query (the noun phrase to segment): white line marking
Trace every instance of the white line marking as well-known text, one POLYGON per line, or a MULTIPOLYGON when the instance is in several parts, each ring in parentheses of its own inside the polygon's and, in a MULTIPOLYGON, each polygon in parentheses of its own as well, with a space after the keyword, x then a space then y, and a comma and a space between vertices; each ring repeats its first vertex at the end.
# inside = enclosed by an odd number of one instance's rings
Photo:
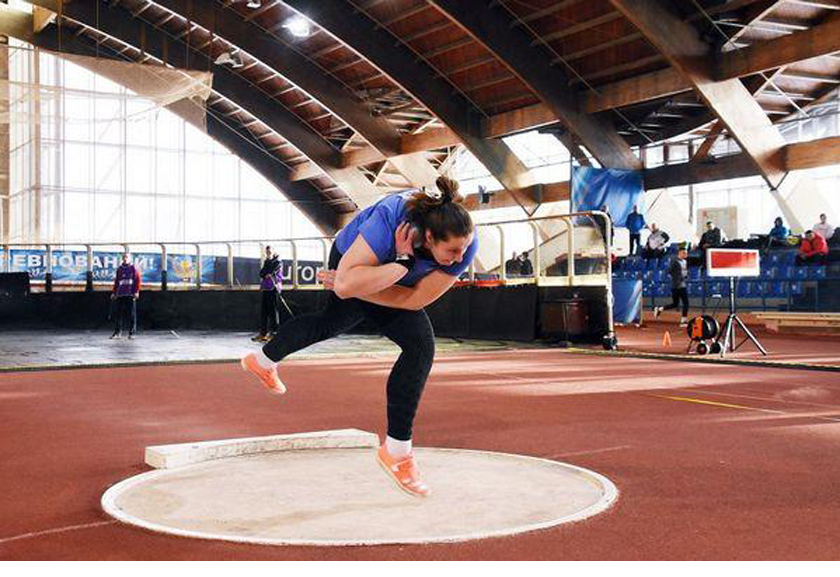
POLYGON ((99 527, 118 523, 117 521, 111 520, 109 521, 103 521, 94 523, 75 525, 36 532, 22 534, 11 537, 0 539, 0 544, 30 538, 68 532, 76 530, 99 527))
POLYGON ((553 459, 564 457, 595 454, 631 448, 633 446, 627 445, 623 446, 618 446, 599 449, 581 451, 562 453, 548 458, 553 459))

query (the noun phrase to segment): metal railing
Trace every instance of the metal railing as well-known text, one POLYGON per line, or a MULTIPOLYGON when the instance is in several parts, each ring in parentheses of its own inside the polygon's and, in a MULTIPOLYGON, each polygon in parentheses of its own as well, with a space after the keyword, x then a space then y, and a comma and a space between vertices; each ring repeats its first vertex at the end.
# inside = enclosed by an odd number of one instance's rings
MULTIPOLYGON (((532 282, 542 286, 604 285, 610 288, 612 275, 611 252, 612 223, 604 212, 590 211, 548 216, 479 223, 475 225, 478 229, 495 230, 498 242, 498 265, 490 266, 486 275, 501 282, 532 282), (531 249, 534 259, 533 273, 528 276, 509 277, 505 268, 507 225, 527 224, 531 230, 531 249), (606 260, 602 272, 582 272, 577 270, 576 262, 580 248, 575 233, 581 229, 600 229, 602 244, 589 243, 590 255, 606 260), (548 275, 543 264, 546 245, 552 246, 560 256, 564 253, 555 249, 564 242, 566 258, 566 275, 548 275), (542 237, 541 225, 552 221, 564 223, 564 230, 546 239, 542 237)), ((236 281, 234 272, 236 258, 250 258, 235 255, 234 247, 253 245, 259 248, 258 258, 262 260, 266 246, 286 246, 289 250, 291 269, 291 288, 323 288, 316 278, 314 283, 304 285, 299 277, 300 261, 300 248, 305 244, 320 244, 320 264, 328 269, 329 248, 335 237, 312 237, 244 240, 184 241, 162 242, 158 241, 67 243, 11 243, 2 245, 3 272, 12 272, 12 251, 44 247, 45 251, 44 265, 45 272, 43 281, 35 278, 35 283, 44 282, 47 290, 51 290, 54 280, 55 251, 79 247, 85 250, 85 281, 57 279, 64 283, 73 284, 84 282, 87 290, 93 290, 94 278, 94 250, 98 247, 112 248, 120 247, 121 251, 134 253, 133 249, 141 247, 158 247, 160 260, 160 281, 152 281, 166 291, 171 281, 167 273, 172 247, 193 247, 195 252, 182 256, 194 260, 193 278, 187 284, 201 290, 206 284, 234 288, 236 281), (202 256, 217 252, 219 247, 224 247, 226 258, 226 283, 207 283, 203 281, 202 256)), ((475 282, 478 274, 473 260, 467 272, 468 281, 475 282)))

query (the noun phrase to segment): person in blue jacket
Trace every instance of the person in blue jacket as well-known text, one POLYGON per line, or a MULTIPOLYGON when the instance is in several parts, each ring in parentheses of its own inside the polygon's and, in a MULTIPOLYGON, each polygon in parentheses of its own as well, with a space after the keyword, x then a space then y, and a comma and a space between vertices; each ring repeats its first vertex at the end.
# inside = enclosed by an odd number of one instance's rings
POLYGON ((639 254, 640 249, 640 234, 642 229, 646 228, 646 223, 643 215, 638 212, 637 206, 634 206, 632 212, 626 217, 626 225, 629 231, 630 243, 629 255, 639 254))
POLYGON ((365 319, 401 348, 401 353, 390 373, 386 387, 388 434, 377 455, 379 463, 400 488, 413 496, 424 497, 431 493, 415 465, 412 450, 412 427, 421 396, 434 359, 434 332, 424 308, 442 296, 469 266, 479 248, 470 215, 462 205, 457 182, 441 176, 436 183, 441 195, 433 198, 424 191, 389 195, 361 212, 338 235, 330 253, 329 270, 320 275, 326 288, 333 290, 325 309, 315 313, 299 315, 281 326, 273 338, 261 350, 242 359, 243 368, 258 377, 271 392, 282 394, 286 388, 277 375, 277 363, 290 354, 313 344, 349 331, 365 319))
POLYGON ((789 229, 784 226, 782 217, 776 217, 774 221, 774 226, 771 230, 768 236, 767 245, 768 248, 774 246, 786 246, 787 237, 789 236, 789 229))

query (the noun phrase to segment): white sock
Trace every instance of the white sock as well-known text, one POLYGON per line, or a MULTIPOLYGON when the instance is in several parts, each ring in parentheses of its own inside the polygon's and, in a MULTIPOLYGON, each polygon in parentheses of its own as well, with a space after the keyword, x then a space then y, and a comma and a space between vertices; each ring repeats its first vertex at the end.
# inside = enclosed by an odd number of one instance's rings
POLYGON ((255 352, 256 359, 258 363, 262 368, 266 369, 270 369, 274 367, 277 363, 272 360, 265 355, 261 349, 255 352))
POLYGON ((397 440, 387 436, 386 439, 386 449, 390 456, 400 458, 410 454, 412 449, 412 440, 403 441, 397 440))

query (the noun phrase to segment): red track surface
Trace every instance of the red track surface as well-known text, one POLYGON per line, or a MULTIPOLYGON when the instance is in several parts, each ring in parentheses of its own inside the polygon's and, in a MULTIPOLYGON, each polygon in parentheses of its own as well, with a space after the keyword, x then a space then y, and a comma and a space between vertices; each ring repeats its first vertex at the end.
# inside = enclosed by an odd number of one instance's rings
POLYGON ((583 522, 519 536, 448 545, 353 548, 262 547, 171 537, 112 522, 98 506, 103 491, 111 484, 142 471, 143 450, 146 445, 352 427, 382 432, 384 416, 384 382, 392 359, 298 361, 285 364, 281 372, 291 391, 283 397, 270 396, 232 364, 12 373, 0 374, 0 559, 840 559, 838 532, 840 513, 840 379, 833 373, 567 355, 545 349, 439 357, 430 380, 417 424, 416 441, 418 445, 493 450, 558 459, 606 474, 622 492, 613 509, 583 522), (745 407, 739 408, 689 402, 690 398, 745 407))

